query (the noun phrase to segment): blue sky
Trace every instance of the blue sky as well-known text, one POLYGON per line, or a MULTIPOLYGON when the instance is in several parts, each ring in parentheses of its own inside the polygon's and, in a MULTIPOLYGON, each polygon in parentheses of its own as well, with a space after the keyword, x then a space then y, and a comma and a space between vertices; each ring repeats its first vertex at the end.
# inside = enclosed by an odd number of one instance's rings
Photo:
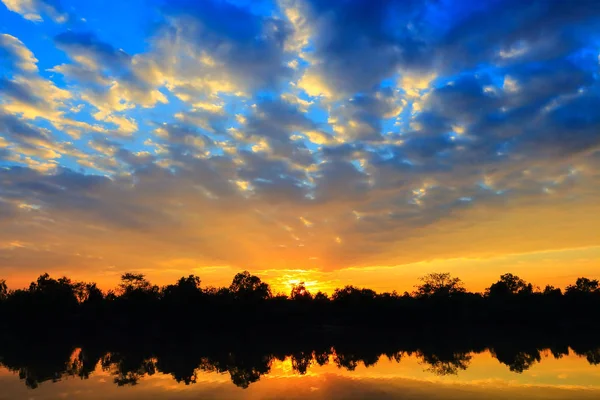
POLYGON ((481 271, 491 270, 489 259, 565 250, 586 249, 599 247, 598 222, 600 148, 599 43, 600 3, 592 1, 458 1, 444 0, 370 1, 264 0, 148 1, 0 0, 0 274, 23 277, 47 270, 110 278, 135 267, 155 276, 218 267, 264 271, 313 271, 314 276, 350 268, 412 268, 422 262, 481 258, 481 271))

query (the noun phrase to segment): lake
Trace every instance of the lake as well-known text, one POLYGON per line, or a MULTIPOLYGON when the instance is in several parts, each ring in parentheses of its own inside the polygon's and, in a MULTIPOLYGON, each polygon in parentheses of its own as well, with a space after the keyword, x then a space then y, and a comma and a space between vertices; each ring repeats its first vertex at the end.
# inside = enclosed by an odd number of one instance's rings
POLYGON ((215 351, 196 355, 193 351, 183 352, 175 346, 170 353, 168 346, 158 355, 146 356, 152 352, 147 349, 106 353, 98 350, 77 348, 67 350, 59 345, 22 349, 0 355, 0 399, 227 399, 528 399, 600 399, 600 347, 589 346, 574 350, 568 347, 515 349, 502 347, 466 352, 439 350, 396 350, 381 354, 356 347, 343 349, 325 348, 277 354, 266 354, 248 349, 243 353, 215 351))

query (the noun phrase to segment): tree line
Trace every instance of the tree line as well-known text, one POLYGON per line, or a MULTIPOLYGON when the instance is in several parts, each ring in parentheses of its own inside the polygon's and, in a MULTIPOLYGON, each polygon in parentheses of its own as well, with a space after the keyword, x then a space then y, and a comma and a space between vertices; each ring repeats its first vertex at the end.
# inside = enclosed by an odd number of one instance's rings
POLYGON ((600 286, 598 280, 581 277, 563 290, 549 285, 541 289, 512 274, 504 274, 482 293, 468 292, 460 279, 447 273, 432 273, 422 277, 412 293, 377 292, 350 285, 336 289, 330 296, 324 292, 311 293, 303 283, 293 286, 289 294, 274 294, 270 286, 258 277, 245 271, 235 275, 229 287, 202 287, 199 276, 191 275, 180 278, 176 283, 160 287, 149 282, 143 274, 124 273, 117 288, 104 292, 94 283, 76 282, 66 277, 55 279, 44 273, 26 289, 8 290, 5 280, 0 280, 0 317, 5 329, 28 332, 34 327, 44 326, 47 332, 65 330, 87 334, 93 332, 123 332, 144 329, 155 334, 167 331, 196 331, 200 330, 219 331, 244 328, 265 329, 280 326, 295 330, 330 329, 351 326, 367 329, 390 327, 414 330, 426 330, 436 326, 457 330, 466 328, 493 329, 518 325, 536 328, 566 329, 600 327, 600 286))

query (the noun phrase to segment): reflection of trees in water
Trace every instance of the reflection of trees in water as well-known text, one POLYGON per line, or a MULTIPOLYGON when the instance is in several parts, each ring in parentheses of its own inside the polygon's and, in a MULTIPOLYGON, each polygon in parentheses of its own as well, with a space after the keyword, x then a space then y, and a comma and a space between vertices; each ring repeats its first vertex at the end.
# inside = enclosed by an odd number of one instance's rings
POLYGON ((92 348, 87 349, 76 349, 71 358, 71 363, 70 374, 78 377, 82 379, 88 379, 95 371, 100 361, 104 357, 104 352, 100 350, 92 348))
POLYGON ((273 358, 272 355, 268 355, 256 353, 242 353, 244 352, 236 354, 230 353, 228 362, 225 367, 229 372, 233 383, 238 387, 247 388, 250 384, 259 380, 261 376, 270 372, 273 358))
POLYGON ((361 363, 366 367, 375 366, 379 360, 381 354, 377 353, 362 352, 355 350, 351 351, 347 351, 336 349, 334 357, 334 363, 340 368, 344 368, 351 371, 355 370, 357 366, 361 363))
MULTIPOLYGON (((331 345, 315 344, 312 350, 307 344, 288 352, 281 349, 274 351, 264 344, 256 345, 250 342, 231 351, 223 342, 211 349, 207 344, 176 344, 169 347, 125 345, 117 346, 117 350, 109 351, 89 345, 74 351, 72 347, 63 343, 48 345, 0 348, 0 365, 18 374, 29 388, 36 388, 40 383, 48 381, 55 382, 67 377, 89 378, 99 367, 110 373, 118 386, 135 385, 144 377, 151 376, 158 372, 170 375, 178 382, 188 385, 196 383, 198 371, 230 374, 232 383, 242 388, 246 388, 270 372, 273 361, 289 359, 294 372, 302 375, 315 365, 326 365, 331 359, 338 368, 354 371, 360 364, 366 367, 375 365, 384 356, 391 361, 400 362, 406 356, 416 356, 427 366, 426 371, 442 376, 457 374, 469 367, 473 355, 482 352, 483 348, 468 348, 446 344, 435 346, 383 345, 372 341, 361 346, 345 344, 331 345)), ((600 346, 587 342, 577 342, 573 344, 556 343, 538 348, 534 346, 503 343, 487 347, 493 356, 513 372, 521 373, 542 360, 541 352, 546 349, 557 359, 572 352, 584 358, 592 365, 600 365, 600 346)))
POLYGON ((156 372, 156 360, 152 359, 147 359, 139 354, 133 353, 129 354, 117 353, 108 353, 101 359, 101 363, 103 370, 108 371, 114 376, 114 382, 119 386, 132 385, 136 385, 140 379, 147 375, 150 376, 156 372))
POLYGON ((596 347, 589 345, 582 345, 572 346, 574 353, 581 357, 585 357, 588 362, 592 365, 600 365, 600 347, 596 347))
POLYGON ((319 366, 323 366, 329 363, 330 356, 332 355, 332 350, 330 346, 329 348, 325 349, 316 350, 313 352, 315 361, 319 366))
POLYGON ((383 354, 389 359, 387 360, 398 362, 396 363, 400 363, 401 359, 402 359, 403 353, 402 351, 388 351, 383 354))
POLYGON ((452 375, 457 375, 460 370, 466 370, 468 367, 472 358, 471 353, 451 353, 447 354, 441 353, 428 353, 420 352, 418 354, 423 362, 429 366, 426 370, 439 376, 452 375))
POLYGON ((18 374, 20 379, 24 380, 27 387, 32 389, 37 388, 40 383, 47 381, 55 382, 60 380, 64 374, 67 374, 73 370, 73 365, 71 361, 71 356, 73 352, 73 346, 61 342, 47 344, 29 344, 23 347, 19 347, 8 344, 7 347, 0 352, 0 366, 4 366, 9 370, 18 374))
POLYGON ((586 352, 585 355, 588 362, 593 365, 599 365, 600 363, 600 349, 596 348, 598 349, 591 350, 586 352))
POLYGON ((569 346, 565 345, 554 345, 549 348, 549 349, 551 353, 555 359, 560 359, 564 356, 568 355, 569 353, 569 346))
POLYGON ((163 373, 171 375, 175 379, 177 383, 184 383, 186 386, 197 382, 197 369, 200 369, 204 362, 204 358, 199 359, 195 357, 193 353, 185 352, 178 354, 174 351, 166 351, 158 356, 156 364, 156 369, 163 373))
MULTIPOLYGON (((211 372, 224 373, 229 372, 232 381, 235 385, 246 389, 250 384, 259 380, 261 376, 270 373, 272 363, 274 356, 271 354, 256 352, 247 352, 239 351, 237 352, 232 352, 214 353, 208 356, 199 356, 196 368, 204 372, 211 372)), ((188 376, 195 375, 195 371, 188 370, 188 376)), ((161 372, 166 373, 163 369, 161 372)))
POLYGON ((511 372, 522 373, 536 363, 541 361, 541 355, 539 349, 533 349, 521 350, 505 346, 500 346, 492 349, 492 355, 498 359, 502 363, 508 365, 511 372))
POLYGON ((291 358, 292 369, 302 375, 306 374, 307 370, 313 363, 314 355, 313 357, 313 352, 301 351, 292 354, 290 358, 291 358))

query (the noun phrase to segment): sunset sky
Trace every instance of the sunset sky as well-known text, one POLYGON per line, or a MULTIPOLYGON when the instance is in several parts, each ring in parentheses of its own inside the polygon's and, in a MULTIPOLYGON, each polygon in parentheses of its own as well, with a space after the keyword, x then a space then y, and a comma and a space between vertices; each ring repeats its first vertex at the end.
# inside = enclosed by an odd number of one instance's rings
POLYGON ((13 288, 24 286, 44 272, 114 287, 123 271, 144 272, 152 282, 163 285, 189 273, 201 276, 204 285, 227 285, 235 273, 247 269, 286 293, 293 282, 304 281, 312 291, 348 284, 386 290, 410 291, 421 274, 447 271, 462 278, 469 290, 481 290, 509 271, 542 287, 548 283, 564 287, 579 276, 600 277, 600 1, 344 0, 118 0, 0 0, 0 276, 13 288))

